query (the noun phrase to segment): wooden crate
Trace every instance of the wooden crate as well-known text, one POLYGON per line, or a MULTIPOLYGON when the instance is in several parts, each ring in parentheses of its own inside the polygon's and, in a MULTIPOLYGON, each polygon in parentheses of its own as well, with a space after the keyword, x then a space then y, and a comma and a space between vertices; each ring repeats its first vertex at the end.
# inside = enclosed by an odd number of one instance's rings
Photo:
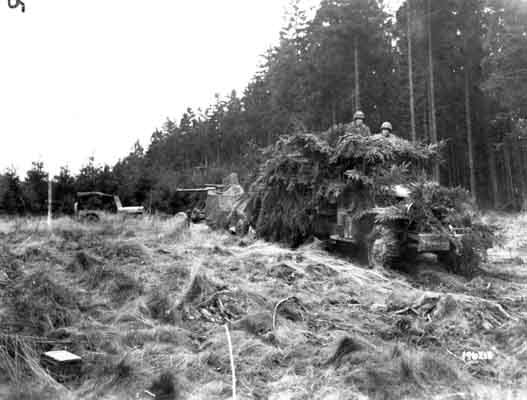
POLYGON ((82 369, 82 358, 65 350, 60 350, 58 351, 50 351, 41 355, 41 364, 53 378, 62 383, 78 379, 80 377, 82 369))

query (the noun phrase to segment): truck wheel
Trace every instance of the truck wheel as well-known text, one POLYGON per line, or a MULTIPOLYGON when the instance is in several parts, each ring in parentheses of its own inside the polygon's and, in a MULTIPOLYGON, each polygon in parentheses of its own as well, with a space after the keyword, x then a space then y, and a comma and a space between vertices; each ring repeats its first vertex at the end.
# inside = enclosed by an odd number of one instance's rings
POLYGON ((471 248, 463 245, 463 248, 459 254, 452 248, 451 250, 437 253, 438 261, 445 265, 450 272, 468 277, 472 277, 479 264, 479 258, 476 252, 471 248))
POLYGON ((368 256, 368 263, 370 268, 393 267, 400 258, 400 251, 401 253, 400 244, 396 232, 385 226, 376 226, 373 231, 369 241, 368 256))

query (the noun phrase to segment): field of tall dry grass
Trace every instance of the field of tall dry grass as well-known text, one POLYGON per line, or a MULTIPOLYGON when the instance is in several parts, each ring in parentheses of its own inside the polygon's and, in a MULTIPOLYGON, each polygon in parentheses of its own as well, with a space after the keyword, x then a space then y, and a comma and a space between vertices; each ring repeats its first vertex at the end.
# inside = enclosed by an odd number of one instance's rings
POLYGON ((325 252, 318 241, 294 250, 250 238, 242 238, 211 230, 203 225, 192 225, 189 230, 181 220, 150 217, 126 219, 110 215, 99 224, 81 224, 66 217, 54 221, 51 233, 42 218, 0 220, 0 399, 173 399, 231 399, 235 388, 236 399, 527 399, 527 266, 523 265, 526 216, 490 216, 486 219, 501 227, 502 244, 489 252, 489 258, 479 273, 471 279, 449 274, 437 265, 423 261, 411 276, 388 270, 371 270, 325 252), (83 369, 76 380, 59 383, 39 365, 40 353, 53 349, 66 349, 83 357, 83 369))

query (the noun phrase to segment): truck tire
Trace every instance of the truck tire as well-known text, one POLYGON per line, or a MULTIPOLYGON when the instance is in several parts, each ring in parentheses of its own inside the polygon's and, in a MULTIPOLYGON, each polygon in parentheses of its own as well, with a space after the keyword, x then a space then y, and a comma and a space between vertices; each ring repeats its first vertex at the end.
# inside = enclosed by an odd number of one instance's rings
POLYGON ((445 265, 450 272, 468 277, 472 277, 479 266, 479 258, 476 252, 471 247, 463 246, 463 248, 459 254, 452 247, 449 251, 439 252, 437 254, 437 258, 439 262, 445 265))
POLYGON ((369 239, 368 250, 368 264, 370 268, 377 268, 386 267, 391 268, 395 266, 400 259, 401 253, 400 242, 395 231, 389 227, 381 225, 375 226, 369 239))

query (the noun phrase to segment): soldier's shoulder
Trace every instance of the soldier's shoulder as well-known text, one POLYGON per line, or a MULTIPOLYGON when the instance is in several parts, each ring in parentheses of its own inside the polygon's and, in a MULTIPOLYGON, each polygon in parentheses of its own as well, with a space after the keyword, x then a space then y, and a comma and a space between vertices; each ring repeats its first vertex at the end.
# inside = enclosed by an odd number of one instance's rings
POLYGON ((363 125, 365 126, 361 127, 362 132, 364 136, 371 136, 372 134, 370 129, 367 125, 363 125))
POLYGON ((350 132, 356 132, 358 128, 353 122, 349 122, 351 123, 344 124, 345 131, 350 132))

